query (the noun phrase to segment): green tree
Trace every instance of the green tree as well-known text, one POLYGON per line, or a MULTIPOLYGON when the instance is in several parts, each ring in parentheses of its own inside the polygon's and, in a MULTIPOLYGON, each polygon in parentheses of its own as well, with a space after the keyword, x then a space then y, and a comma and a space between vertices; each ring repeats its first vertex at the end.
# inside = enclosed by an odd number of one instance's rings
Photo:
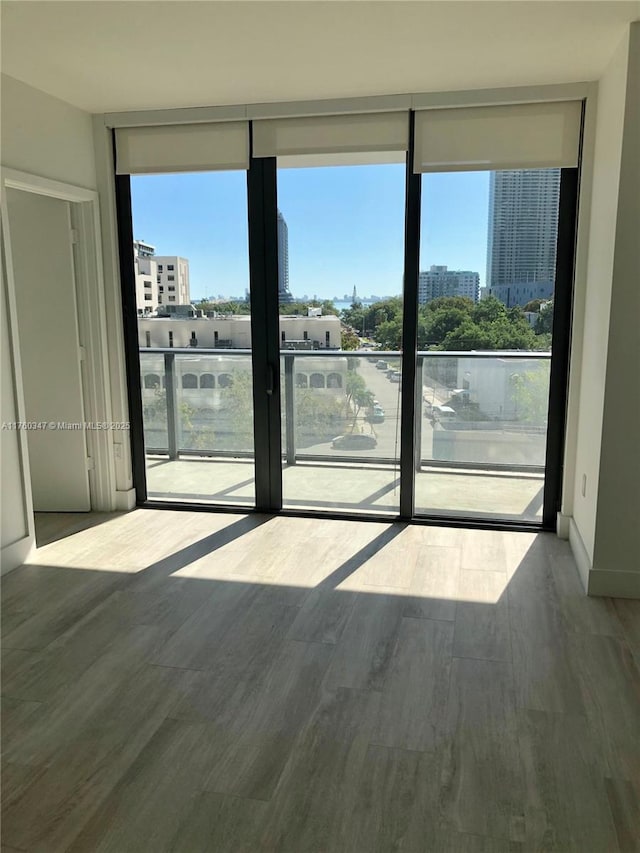
POLYGON ((439 343, 443 341, 449 333, 454 331, 463 325, 466 320, 470 319, 469 313, 463 309, 455 307, 442 307, 435 310, 431 310, 426 314, 425 321, 425 326, 426 336, 428 340, 435 343, 439 343))
POLYGON ((530 368, 521 372, 514 372, 510 377, 510 384, 514 403, 517 413, 518 420, 525 423, 542 426, 547 418, 549 391, 550 365, 549 360, 542 360, 534 370, 530 368))
POLYGON ((333 301, 329 300, 313 300, 304 302, 279 303, 279 313, 282 315, 290 315, 307 316, 309 308, 321 308, 323 315, 330 314, 335 315, 339 315, 339 311, 335 307, 333 301))
POLYGON ((295 404, 296 432, 298 441, 303 443, 311 441, 326 440, 341 432, 344 418, 342 401, 334 397, 318 393, 312 389, 295 389, 295 404))
POLYGON ((344 350, 356 350, 360 348, 360 337, 355 333, 351 327, 346 326, 343 324, 341 328, 341 348, 344 350))
POLYGON ((383 350, 391 350, 393 351, 401 349, 402 335, 402 322, 401 317, 397 317, 383 322, 374 330, 374 338, 383 350))
POLYGON ((355 430, 358 415, 362 407, 368 407, 373 405, 374 395, 369 391, 363 378, 356 370, 349 370, 347 374, 346 385, 346 415, 348 419, 350 411, 353 417, 351 432, 355 430))
POLYGON ((235 370, 231 375, 231 382, 221 390, 221 408, 219 418, 225 420, 229 425, 235 449, 243 447, 253 448, 253 397, 252 374, 246 370, 235 370))
POLYGON ((548 334, 552 334, 553 321, 554 301, 550 300, 541 306, 535 326, 535 332, 537 335, 548 334))
POLYGON ((203 311, 205 315, 215 313, 225 315, 246 315, 250 313, 250 304, 245 301, 240 302, 236 301, 212 302, 205 300, 200 301, 196 306, 203 311))

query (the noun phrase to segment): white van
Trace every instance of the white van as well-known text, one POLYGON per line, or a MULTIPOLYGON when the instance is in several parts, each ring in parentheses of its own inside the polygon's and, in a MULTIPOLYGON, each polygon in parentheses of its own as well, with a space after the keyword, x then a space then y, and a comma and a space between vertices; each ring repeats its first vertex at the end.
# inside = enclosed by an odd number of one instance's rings
POLYGON ((457 416, 455 410, 448 406, 444 405, 433 405, 432 410, 432 416, 435 421, 455 420, 457 416))

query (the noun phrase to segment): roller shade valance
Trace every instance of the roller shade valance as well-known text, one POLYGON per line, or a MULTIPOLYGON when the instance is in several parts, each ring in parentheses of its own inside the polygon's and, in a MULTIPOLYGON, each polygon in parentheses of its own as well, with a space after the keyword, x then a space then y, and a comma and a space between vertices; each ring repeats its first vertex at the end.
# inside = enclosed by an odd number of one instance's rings
POLYGON ((253 122, 253 157, 266 157, 300 155, 406 151, 408 147, 408 112, 403 112, 379 113, 258 120, 253 122))
POLYGON ((582 108, 582 101, 557 102, 441 109, 418 111, 415 117, 415 145, 414 172, 467 171, 575 167, 578 163, 582 108))
POLYGON ((248 123, 244 121, 123 128, 116 130, 116 173, 121 174, 144 174, 237 169, 246 170, 249 164, 249 146, 248 123))

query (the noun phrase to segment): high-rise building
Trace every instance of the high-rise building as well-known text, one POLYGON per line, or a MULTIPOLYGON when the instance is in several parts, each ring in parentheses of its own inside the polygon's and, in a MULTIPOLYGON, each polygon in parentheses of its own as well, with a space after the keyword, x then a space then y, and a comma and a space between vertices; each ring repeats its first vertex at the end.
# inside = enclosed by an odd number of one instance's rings
POLYGON ((446 265, 432 265, 428 271, 419 271, 419 287, 418 294, 419 304, 425 304, 438 297, 451 296, 459 296, 466 297, 475 302, 479 299, 479 273, 466 270, 449 270, 446 265))
POLYGON ((280 302, 292 302, 293 298, 289 289, 289 269, 288 246, 288 226, 281 212, 278 209, 277 218, 277 238, 278 260, 278 293, 280 302))
POLYGON ((555 275, 560 169, 538 169, 534 170, 507 170, 490 173, 486 294, 495 296, 508 306, 526 303, 529 290, 552 296, 555 275), (529 289, 523 285, 532 285, 529 289))

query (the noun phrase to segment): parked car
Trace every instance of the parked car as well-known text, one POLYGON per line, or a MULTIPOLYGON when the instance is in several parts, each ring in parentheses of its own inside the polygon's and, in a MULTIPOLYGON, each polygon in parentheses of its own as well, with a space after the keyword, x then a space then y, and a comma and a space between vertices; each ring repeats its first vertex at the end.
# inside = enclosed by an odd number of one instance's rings
POLYGON ((389 366, 387 362, 383 360, 378 360, 375 365, 378 370, 388 370, 389 366))
POLYGON ((383 423, 385 418, 385 413, 384 408, 380 405, 375 403, 369 408, 365 417, 366 420, 371 423, 383 423))
POLYGON ((377 441, 374 435, 368 434, 358 434, 355 433, 338 436, 332 440, 332 449, 352 449, 356 450, 373 448, 377 446, 377 441))
POLYGON ((393 383, 400 383, 401 381, 401 375, 402 377, 401 371, 394 370, 389 376, 389 380, 393 383))

